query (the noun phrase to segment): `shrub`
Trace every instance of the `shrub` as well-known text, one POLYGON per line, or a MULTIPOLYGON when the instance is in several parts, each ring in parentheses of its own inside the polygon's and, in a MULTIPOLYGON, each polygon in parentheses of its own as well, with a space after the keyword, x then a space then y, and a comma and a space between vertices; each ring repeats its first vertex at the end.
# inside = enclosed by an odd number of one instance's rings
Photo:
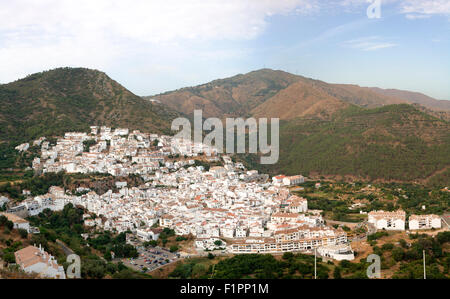
POLYGON ((5 224, 6 228, 9 228, 7 229, 12 230, 14 226, 14 223, 13 222, 8 220, 5 224))
POLYGON ((394 260, 398 262, 399 261, 403 260, 405 255, 405 254, 403 250, 403 249, 396 247, 398 248, 395 248, 392 252, 392 256, 394 260))
POLYGON ((294 256, 295 255, 291 252, 285 252, 282 257, 284 260, 289 260, 293 258, 294 256))
POLYGON ((18 231, 21 237, 21 238, 26 239, 28 237, 28 233, 27 230, 23 229, 19 229, 18 231))
POLYGON ((392 250, 394 247, 394 245, 390 243, 385 243, 387 244, 383 244, 381 248, 384 252, 385 251, 392 250))
POLYGON ((9 263, 14 263, 16 262, 14 253, 7 253, 3 255, 3 260, 8 263, 11 264, 9 263))

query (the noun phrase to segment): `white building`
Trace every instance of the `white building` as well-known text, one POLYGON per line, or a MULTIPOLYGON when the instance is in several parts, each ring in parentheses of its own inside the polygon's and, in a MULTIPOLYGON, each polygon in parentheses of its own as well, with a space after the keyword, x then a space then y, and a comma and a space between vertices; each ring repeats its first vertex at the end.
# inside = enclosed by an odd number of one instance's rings
POLYGON ((6 197, 2 196, 0 196, 0 207, 2 207, 6 204, 8 204, 10 200, 6 197))
POLYGON ((113 135, 118 136, 118 135, 120 136, 124 136, 129 134, 129 129, 127 128, 117 128, 116 130, 115 128, 113 135))
POLYGON ((28 273, 36 273, 43 278, 47 278, 64 279, 66 278, 63 266, 59 266, 55 258, 43 250, 40 244, 38 248, 34 246, 29 246, 25 248, 15 252, 16 263, 20 266, 22 270, 28 273))
POLYGON ((158 240, 159 236, 162 231, 162 229, 160 228, 144 228, 142 229, 137 229, 136 232, 137 236, 142 240, 145 241, 158 240))
POLYGON ((240 228, 237 228, 235 232, 236 234, 236 238, 246 238, 247 236, 247 229, 243 227, 238 227, 240 228))
POLYGON ((347 243, 347 235, 344 231, 328 229, 322 230, 318 228, 313 229, 309 228, 297 229, 287 230, 283 232, 277 233, 275 237, 265 238, 267 237, 257 238, 248 238, 240 240, 233 240, 228 249, 230 252, 238 254, 259 253, 273 253, 309 251, 322 246, 329 245, 339 245, 347 243))
POLYGON ((197 238, 195 242, 196 247, 203 250, 213 250, 217 249, 226 248, 227 244, 222 240, 218 238, 212 237, 208 238, 197 238), (220 243, 220 245, 216 245, 220 243))
POLYGON ((116 187, 120 189, 121 188, 127 187, 127 183, 126 181, 124 182, 117 182, 115 183, 116 187))
POLYGON ((304 183, 305 180, 303 176, 301 175, 295 175, 297 176, 292 176, 284 177, 282 180, 283 184, 286 186, 290 186, 297 185, 303 183, 304 183))
POLYGON ((405 230, 406 213, 402 210, 391 212, 385 211, 379 210, 381 211, 372 211, 368 213, 368 222, 374 225, 376 229, 395 230, 405 230))
POLYGON ((165 227, 171 227, 173 223, 174 217, 175 216, 170 215, 166 214, 168 215, 164 215, 159 219, 160 223, 160 226, 165 227))
POLYGON ((213 174, 215 178, 219 178, 225 176, 226 174, 226 169, 224 167, 220 166, 214 166, 216 167, 211 167, 209 171, 213 174))
POLYGON ((308 211, 308 208, 307 199, 294 195, 290 197, 289 197, 286 203, 287 203, 288 206, 285 208, 291 213, 304 213, 308 211))
POLYGON ((283 184, 283 180, 287 177, 284 175, 277 175, 279 176, 274 176, 272 179, 272 181, 273 185, 278 186, 284 185, 283 184))
POLYGON ((27 151, 28 150, 30 146, 29 143, 25 143, 20 145, 14 148, 16 149, 16 150, 20 152, 25 151, 27 151))
POLYGON ((412 230, 426 229, 430 229, 434 228, 437 229, 441 228, 441 218, 437 215, 432 214, 428 215, 411 215, 409 218, 409 228, 412 230))
POLYGON ((29 222, 22 218, 14 214, 6 213, 0 213, 0 215, 2 215, 6 217, 9 221, 13 222, 14 226, 12 227, 15 229, 23 229, 27 231, 29 234, 30 230, 30 226, 29 222))
POLYGON ((234 228, 230 227, 222 227, 224 228, 220 228, 220 232, 221 236, 225 237, 226 238, 233 238, 234 236, 234 228))
POLYGON ((322 246, 317 249, 317 251, 321 256, 331 258, 339 261, 344 260, 353 260, 354 258, 354 253, 350 246, 345 244, 340 244, 336 245, 330 245, 322 246))

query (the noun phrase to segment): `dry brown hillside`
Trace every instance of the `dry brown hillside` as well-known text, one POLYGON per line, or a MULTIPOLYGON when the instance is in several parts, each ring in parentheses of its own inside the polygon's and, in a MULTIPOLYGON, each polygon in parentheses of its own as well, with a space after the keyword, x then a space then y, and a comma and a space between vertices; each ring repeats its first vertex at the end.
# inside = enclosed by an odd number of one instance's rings
POLYGON ((405 100, 411 103, 419 104, 433 110, 442 111, 450 111, 450 101, 446 100, 438 100, 425 95, 421 93, 394 89, 369 88, 379 94, 380 94, 405 100))
POLYGON ((169 107, 182 113, 190 114, 196 109, 201 109, 205 117, 229 117, 248 116, 253 109, 293 83, 298 81, 302 78, 282 71, 276 71, 266 69, 253 72, 244 75, 240 74, 230 78, 217 80, 198 86, 185 88, 160 95, 144 98, 156 98, 169 107))
POLYGON ((309 175, 313 173, 326 176, 348 176, 370 180, 399 181, 420 181, 427 180, 437 185, 449 183, 448 167, 450 163, 450 124, 444 112, 438 112, 416 104, 412 105, 411 98, 407 99, 391 94, 384 94, 368 88, 344 84, 332 84, 279 71, 265 69, 234 77, 213 81, 207 84, 166 93, 161 96, 162 103, 185 114, 191 114, 194 109, 203 109, 205 117, 276 117, 280 117, 280 158, 277 164, 266 167, 260 165, 255 157, 248 155, 243 158, 252 168, 259 168, 262 172, 309 175))
POLYGON ((336 112, 348 106, 349 104, 342 101, 307 83, 299 81, 282 90, 274 96, 251 111, 254 117, 276 117, 287 120, 299 117, 317 117, 323 119, 328 119, 336 112))
POLYGON ((192 114, 195 109, 202 109, 204 117, 222 117, 274 116, 278 115, 282 118, 289 119, 299 116, 311 116, 321 118, 327 118, 338 110, 347 106, 342 104, 343 102, 366 108, 375 108, 395 104, 406 104, 418 103, 430 109, 435 109, 436 106, 450 104, 445 101, 438 101, 420 94, 398 91, 376 89, 347 84, 332 84, 276 70, 264 69, 228 78, 216 80, 199 86, 185 88, 146 98, 157 98, 168 107, 184 114, 192 114))
POLYGON ((344 100, 362 107, 374 108, 386 105, 409 103, 409 102, 403 99, 387 95, 380 94, 373 91, 369 88, 361 87, 357 85, 341 84, 332 84, 333 88, 329 91, 335 94, 335 96, 344 100))

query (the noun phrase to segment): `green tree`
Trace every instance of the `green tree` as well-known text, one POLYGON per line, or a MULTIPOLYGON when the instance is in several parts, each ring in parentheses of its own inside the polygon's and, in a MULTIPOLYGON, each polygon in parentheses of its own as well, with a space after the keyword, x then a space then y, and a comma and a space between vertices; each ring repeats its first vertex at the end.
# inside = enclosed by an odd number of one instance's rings
POLYGON ((393 248, 392 255, 393 259, 398 262, 404 259, 405 254, 403 249, 398 247, 397 246, 394 250, 393 248))
POLYGON ((8 264, 14 263, 16 262, 14 253, 7 253, 3 255, 3 260, 8 263, 10 263, 8 264))
POLYGON ((341 274, 341 270, 339 266, 336 266, 333 273, 333 278, 336 279, 340 279, 342 278, 341 274))
POLYGON ((4 224, 8 221, 7 217, 3 216, 5 215, 0 215, 0 226, 6 225, 4 224))
POLYGON ((27 230, 23 229, 19 229, 18 231, 21 237, 21 238, 26 239, 28 235, 28 234, 27 230))
POLYGON ((107 261, 111 261, 112 260, 112 256, 110 251, 108 250, 107 250, 104 255, 104 257, 107 261))
POLYGON ((8 228, 10 230, 12 230, 14 226, 14 223, 13 222, 8 220, 7 222, 6 220, 5 227, 8 228))
POLYGON ((291 252, 285 252, 282 257, 284 260, 290 260, 294 258, 294 254, 291 252))
POLYGON ((381 249, 384 251, 389 251, 393 249, 394 247, 395 246, 391 243, 386 243, 382 245, 381 249))

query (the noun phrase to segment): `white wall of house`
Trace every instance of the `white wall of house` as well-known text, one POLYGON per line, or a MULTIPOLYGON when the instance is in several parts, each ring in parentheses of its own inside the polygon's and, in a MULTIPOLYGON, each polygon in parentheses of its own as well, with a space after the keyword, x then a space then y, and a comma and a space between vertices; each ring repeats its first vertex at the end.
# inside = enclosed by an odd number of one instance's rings
POLYGON ((428 229, 434 228, 437 229, 441 228, 441 219, 435 217, 431 218, 431 219, 425 216, 423 219, 414 219, 409 221, 409 227, 411 230, 428 229))
POLYGON ((399 219, 380 219, 373 221, 368 221, 374 224, 377 229, 394 230, 405 230, 405 223, 403 220, 399 219))
POLYGON ((28 222, 23 222, 25 223, 14 223, 14 229, 23 229, 27 231, 29 234, 30 230, 30 226, 28 222))
POLYGON ((23 269, 25 272, 30 273, 37 273, 44 277, 65 279, 66 278, 63 267, 60 266, 56 269, 48 264, 46 263, 37 263, 35 264, 30 266, 23 269))

